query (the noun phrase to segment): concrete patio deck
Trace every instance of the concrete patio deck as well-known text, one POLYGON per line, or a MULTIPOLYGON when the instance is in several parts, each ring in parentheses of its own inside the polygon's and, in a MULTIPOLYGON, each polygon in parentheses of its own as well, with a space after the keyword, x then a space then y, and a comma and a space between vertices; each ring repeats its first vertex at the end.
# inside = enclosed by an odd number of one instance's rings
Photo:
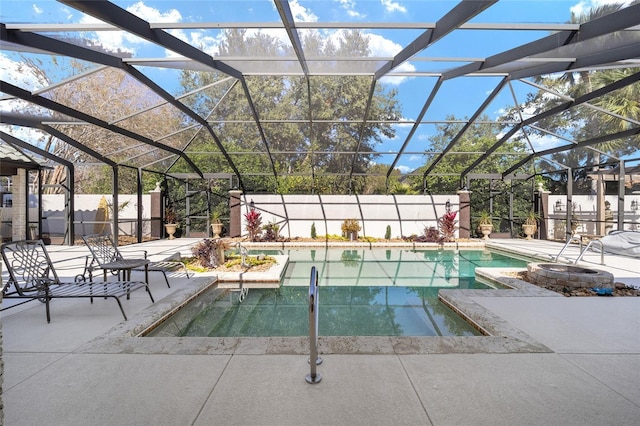
MULTIPOLYGON (((640 418, 640 297, 567 298, 546 291, 472 290, 461 302, 499 333, 492 336, 456 338, 321 338, 319 346, 324 362, 318 368, 323 380, 315 385, 306 384, 308 341, 303 338, 151 338, 133 337, 147 322, 209 284, 212 277, 192 278, 172 277, 169 289, 161 277, 151 274, 151 288, 156 301, 153 305, 142 291, 122 303, 130 321, 124 321, 114 301, 96 301, 93 305, 77 300, 57 300, 52 303, 52 322, 47 325, 41 304, 34 302, 2 312, 4 373, 2 389, 4 424, 9 425, 333 425, 337 424, 370 425, 637 425, 640 418)), ((536 240, 489 240, 487 247, 545 260, 558 253, 563 244, 536 240)), ((599 265, 599 254, 587 255, 582 264, 608 270, 621 282, 640 285, 640 267, 637 260, 607 255, 605 267, 599 265)), ((51 254, 61 275, 74 276, 88 251, 83 247, 51 247, 51 254)), ((141 244, 155 261, 179 252, 186 253, 194 240, 180 239, 141 244)), ((576 254, 576 247, 568 247, 566 257, 576 254)))

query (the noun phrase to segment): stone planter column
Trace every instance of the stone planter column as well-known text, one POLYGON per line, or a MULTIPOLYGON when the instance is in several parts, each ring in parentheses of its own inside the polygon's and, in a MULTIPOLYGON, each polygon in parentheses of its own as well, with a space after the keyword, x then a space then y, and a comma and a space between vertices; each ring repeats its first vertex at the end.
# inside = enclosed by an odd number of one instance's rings
POLYGON ((471 223, 470 200, 470 191, 466 190, 458 190, 457 193, 459 197, 459 213, 458 217, 459 235, 458 233, 459 238, 470 238, 471 234, 471 223))
POLYGON ((18 169, 17 174, 12 177, 13 184, 12 199, 12 241, 27 240, 27 214, 28 210, 27 203, 27 187, 26 187, 28 178, 26 169, 18 169))
POLYGON ((242 191, 238 190, 229 190, 229 209, 230 213, 229 224, 229 228, 228 232, 230 237, 240 237, 242 232, 241 226, 242 222, 242 203, 241 201, 242 191))
POLYGON ((160 184, 158 181, 154 190, 150 191, 150 203, 151 237, 153 239, 161 239, 162 237, 163 224, 162 211, 162 193, 160 188, 160 184))
POLYGON ((544 240, 548 240, 549 222, 549 196, 550 192, 545 190, 539 185, 538 190, 535 194, 537 198, 535 205, 537 206, 538 210, 536 213, 539 215, 538 225, 538 229, 539 239, 544 240))

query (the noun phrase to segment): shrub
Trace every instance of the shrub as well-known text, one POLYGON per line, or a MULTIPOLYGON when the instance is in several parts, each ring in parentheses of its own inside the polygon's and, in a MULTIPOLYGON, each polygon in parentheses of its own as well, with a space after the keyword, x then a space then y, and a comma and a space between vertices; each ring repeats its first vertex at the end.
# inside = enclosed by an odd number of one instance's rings
POLYGON ((441 242, 441 237, 439 232, 435 227, 431 226, 432 227, 425 228, 424 236, 425 238, 425 242, 441 242))
POLYGON ((195 244, 191 249, 193 256, 197 258, 201 266, 205 268, 215 268, 224 263, 224 250, 228 248, 227 244, 221 239, 205 239, 195 244))
POLYGON ((342 224, 341 227, 344 236, 346 236, 350 233, 356 233, 361 230, 361 228, 359 224, 357 219, 345 219, 342 224))
POLYGON ((251 209, 248 213, 244 214, 246 221, 246 229, 249 234, 249 239, 254 242, 261 233, 261 213, 255 210, 256 209, 251 209))
POLYGON ((391 239, 391 226, 389 225, 387 225, 385 235, 385 239, 387 240, 391 239))
POLYGON ((409 237, 409 241, 420 242, 437 242, 439 243, 443 241, 437 228, 432 226, 430 227, 426 227, 423 234, 418 236, 413 235, 409 237))
POLYGON ((279 225, 273 222, 266 224, 263 228, 265 232, 265 234, 262 239, 262 241, 277 241, 278 239, 279 234, 278 233, 279 229, 279 225))
POLYGON ((443 217, 439 219, 438 223, 439 229, 443 242, 449 242, 454 241, 455 237, 455 230, 457 222, 456 218, 457 212, 450 211, 444 214, 443 217))
POLYGON ((314 221, 311 226, 311 237, 312 239, 316 239, 317 237, 315 223, 314 221))

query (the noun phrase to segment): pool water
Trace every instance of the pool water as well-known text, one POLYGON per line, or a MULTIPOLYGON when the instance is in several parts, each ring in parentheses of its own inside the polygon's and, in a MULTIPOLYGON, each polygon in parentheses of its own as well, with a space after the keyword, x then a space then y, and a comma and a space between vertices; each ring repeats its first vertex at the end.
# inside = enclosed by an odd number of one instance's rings
POLYGON ((289 263, 280 287, 275 289, 250 289, 245 299, 240 303, 238 292, 229 292, 221 296, 219 291, 210 290, 201 295, 152 331, 148 336, 206 336, 210 337, 271 336, 308 336, 308 289, 311 266, 316 266, 319 274, 319 336, 470 336, 479 334, 471 325, 438 300, 438 290, 443 289, 479 289, 488 287, 474 281, 475 267, 526 267, 526 262, 499 254, 481 250, 438 250, 334 249, 318 250, 289 250, 266 253, 289 255, 289 263))

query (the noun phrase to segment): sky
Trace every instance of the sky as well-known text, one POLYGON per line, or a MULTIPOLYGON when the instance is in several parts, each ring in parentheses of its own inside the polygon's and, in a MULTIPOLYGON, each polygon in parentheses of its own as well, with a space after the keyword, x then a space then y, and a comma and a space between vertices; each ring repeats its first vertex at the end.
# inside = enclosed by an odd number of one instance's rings
MULTIPOLYGON (((436 22, 459 1, 415 0, 292 0, 289 5, 296 22, 436 22)), ((147 0, 139 1, 120 0, 113 3, 150 22, 281 22, 273 1, 188 1, 147 0)), ((579 14, 593 7, 614 2, 610 0, 543 0, 531 1, 517 0, 502 0, 475 18, 470 22, 561 23, 568 22, 572 13, 579 14)), ((547 33, 510 32, 508 37, 495 38, 486 32, 468 32, 468 36, 445 43, 437 43, 416 55, 429 58, 446 56, 467 57, 486 57, 526 41, 544 37, 547 33)), ((430 120, 441 120, 454 111, 458 118, 472 114, 499 80, 487 78, 479 85, 477 79, 460 79, 454 84, 445 84, 425 119, 430 120)), ((32 23, 89 23, 97 20, 63 4, 51 1, 20 1, 3 0, 0 4, 0 16, 3 23, 25 22, 32 23)), ((416 118, 435 79, 397 76, 384 78, 383 83, 398 90, 403 117, 409 120, 416 118)), ((175 55, 141 39, 114 31, 88 34, 105 47, 136 57, 161 57, 175 55)), ((389 57, 395 55, 406 45, 421 34, 423 30, 404 31, 379 29, 368 29, 371 56, 389 57)), ((221 40, 221 31, 207 30, 168 30, 177 37, 216 56, 221 40)), ((18 65, 5 51, 0 51, 0 76, 6 81, 27 80, 35 78, 21 72, 18 65)), ((441 71, 461 64, 408 61, 398 67, 395 71, 441 71)), ((382 152, 398 151, 410 129, 410 125, 397 125, 395 139, 385 141, 378 150, 382 152)), ((484 111, 493 119, 514 103, 513 98, 507 90, 484 111)), ((418 149, 435 129, 431 126, 423 126, 407 150, 418 149)), ((421 165, 424 159, 420 156, 405 156, 399 166, 403 172, 421 165)), ((162 86, 174 94, 178 89, 176 79, 168 77, 162 86)), ((521 102, 531 88, 521 84, 514 88, 521 102)), ((285 30, 262 30, 282 39, 289 44, 285 30)), ((537 149, 544 149, 557 142, 542 139, 534 141, 537 149)), ((340 36, 333 30, 319 30, 329 39, 340 36)), ((31 87, 38 84, 30 80, 31 87)))

